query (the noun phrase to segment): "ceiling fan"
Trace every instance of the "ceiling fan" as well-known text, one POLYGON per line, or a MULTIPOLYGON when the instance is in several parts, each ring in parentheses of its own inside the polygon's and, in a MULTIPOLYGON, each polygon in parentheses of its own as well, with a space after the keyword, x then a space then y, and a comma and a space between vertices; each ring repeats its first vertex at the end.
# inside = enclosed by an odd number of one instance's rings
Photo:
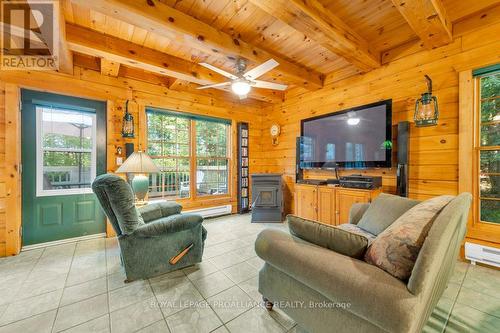
POLYGON ((286 90, 288 86, 286 85, 263 81, 256 79, 279 65, 279 63, 273 59, 269 60, 246 72, 245 73, 247 65, 246 60, 241 58, 237 60, 235 67, 236 69, 236 74, 232 74, 207 63, 201 63, 199 64, 222 75, 230 79, 230 81, 202 86, 197 88, 198 89, 219 88, 227 86, 231 86, 231 90, 242 99, 246 98, 252 87, 277 90, 286 90))

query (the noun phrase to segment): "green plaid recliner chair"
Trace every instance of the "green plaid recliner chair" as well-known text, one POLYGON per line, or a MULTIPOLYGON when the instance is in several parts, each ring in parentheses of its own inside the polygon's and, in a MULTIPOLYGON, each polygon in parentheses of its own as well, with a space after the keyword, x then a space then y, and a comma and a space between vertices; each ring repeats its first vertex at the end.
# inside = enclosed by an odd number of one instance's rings
POLYGON ((142 278, 146 278, 182 268, 202 261, 202 257, 207 231, 202 225, 203 218, 199 215, 193 214, 181 214, 182 206, 174 202, 163 201, 149 204, 138 209, 134 206, 134 196, 131 188, 125 180, 114 174, 104 174, 96 178, 92 184, 92 188, 117 235, 121 252, 121 257, 125 270, 127 281, 131 281, 142 278), (182 253, 190 246, 186 254, 177 261, 172 259, 182 253))

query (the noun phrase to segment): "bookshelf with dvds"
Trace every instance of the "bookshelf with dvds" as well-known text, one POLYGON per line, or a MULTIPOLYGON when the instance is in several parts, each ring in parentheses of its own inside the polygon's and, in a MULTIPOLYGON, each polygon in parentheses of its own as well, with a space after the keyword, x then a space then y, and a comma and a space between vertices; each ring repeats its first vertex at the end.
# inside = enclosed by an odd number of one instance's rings
POLYGON ((249 210, 249 156, 248 152, 249 148, 248 144, 249 140, 249 134, 248 123, 244 122, 240 122, 237 129, 238 139, 238 205, 237 210, 239 214, 247 213, 249 210))

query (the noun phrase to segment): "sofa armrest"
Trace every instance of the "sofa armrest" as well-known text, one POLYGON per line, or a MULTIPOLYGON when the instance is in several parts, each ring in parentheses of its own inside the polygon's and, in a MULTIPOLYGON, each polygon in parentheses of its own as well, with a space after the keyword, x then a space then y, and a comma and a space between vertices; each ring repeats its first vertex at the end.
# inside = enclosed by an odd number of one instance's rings
POLYGON ((348 223, 353 224, 358 224, 364 214, 371 204, 367 203, 356 203, 351 206, 351 208, 349 214, 349 219, 348 223))
POLYGON ((171 201, 159 201, 143 206, 138 209, 145 223, 148 223, 155 220, 170 216, 176 214, 180 214, 182 209, 181 205, 175 202, 171 201))
POLYGON ((268 229, 263 231, 258 235, 255 245, 257 255, 269 264, 309 287, 319 292, 332 301, 350 303, 349 311, 354 314, 369 321, 382 328, 392 332, 405 332, 410 331, 415 308, 419 299, 408 291, 405 283, 393 277, 384 271, 363 261, 348 257, 307 242, 281 231, 268 229))
POLYGON ((175 214, 167 217, 155 220, 151 222, 145 224, 139 227, 134 231, 132 235, 139 237, 151 237, 160 236, 164 234, 173 233, 194 228, 202 224, 203 219, 200 215, 192 214, 175 214))

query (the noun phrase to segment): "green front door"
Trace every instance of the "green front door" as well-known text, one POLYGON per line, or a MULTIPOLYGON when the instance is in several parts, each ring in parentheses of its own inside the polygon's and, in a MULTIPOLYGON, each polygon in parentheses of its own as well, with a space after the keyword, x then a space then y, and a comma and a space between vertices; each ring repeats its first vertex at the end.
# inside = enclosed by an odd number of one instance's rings
POLYGON ((23 246, 101 233, 105 232, 105 218, 91 189, 91 184, 96 175, 106 172, 106 106, 103 102, 27 90, 22 90, 22 194, 23 246))

